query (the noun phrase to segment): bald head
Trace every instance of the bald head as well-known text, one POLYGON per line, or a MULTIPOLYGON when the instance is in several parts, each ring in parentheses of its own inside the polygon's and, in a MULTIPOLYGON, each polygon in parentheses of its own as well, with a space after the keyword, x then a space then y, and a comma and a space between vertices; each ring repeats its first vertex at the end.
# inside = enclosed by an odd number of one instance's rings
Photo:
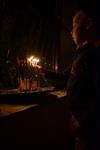
POLYGON ((78 10, 75 14, 73 18, 73 22, 72 35, 73 39, 75 42, 77 46, 78 47, 79 47, 84 44, 87 40, 87 42, 93 40, 94 40, 95 31, 94 24, 92 17, 91 17, 83 11, 82 10, 78 10))

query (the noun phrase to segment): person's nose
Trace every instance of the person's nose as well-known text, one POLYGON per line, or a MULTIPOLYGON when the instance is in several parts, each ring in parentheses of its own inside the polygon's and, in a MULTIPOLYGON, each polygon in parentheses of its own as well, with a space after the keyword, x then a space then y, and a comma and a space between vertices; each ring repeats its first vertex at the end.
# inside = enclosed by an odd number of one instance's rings
POLYGON ((73 32, 73 31, 71 31, 70 33, 72 36, 73 32))

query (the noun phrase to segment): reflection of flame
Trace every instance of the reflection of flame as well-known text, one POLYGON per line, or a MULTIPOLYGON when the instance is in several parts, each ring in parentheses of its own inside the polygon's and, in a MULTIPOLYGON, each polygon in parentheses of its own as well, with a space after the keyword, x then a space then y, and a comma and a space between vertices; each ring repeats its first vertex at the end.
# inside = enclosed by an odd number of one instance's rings
POLYGON ((40 60, 38 59, 40 58, 34 58, 36 57, 32 56, 26 60, 33 66, 36 66, 40 60))

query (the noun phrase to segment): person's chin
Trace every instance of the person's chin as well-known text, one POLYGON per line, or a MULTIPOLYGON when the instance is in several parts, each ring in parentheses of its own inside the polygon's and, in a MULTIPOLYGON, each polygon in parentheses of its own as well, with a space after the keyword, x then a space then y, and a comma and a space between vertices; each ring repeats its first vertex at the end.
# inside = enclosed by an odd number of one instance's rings
POLYGON ((78 43, 74 38, 73 40, 76 46, 78 45, 78 43))

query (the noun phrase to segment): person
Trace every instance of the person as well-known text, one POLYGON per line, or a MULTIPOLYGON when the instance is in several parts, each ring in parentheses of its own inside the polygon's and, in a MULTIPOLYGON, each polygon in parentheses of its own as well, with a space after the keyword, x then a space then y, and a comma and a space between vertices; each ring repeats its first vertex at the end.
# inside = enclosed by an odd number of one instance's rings
POLYGON ((67 82, 67 104, 71 113, 73 122, 73 129, 75 136, 79 138, 82 144, 82 148, 85 150, 95 150, 97 145, 97 129, 99 122, 99 112, 98 105, 100 97, 99 92, 100 94, 100 65, 99 67, 100 59, 100 48, 96 45, 96 41, 100 40, 99 39, 99 29, 94 16, 86 11, 81 9, 82 10, 77 10, 73 18, 73 25, 71 33, 72 37, 77 48, 76 49, 76 56, 72 64, 72 65, 68 81, 67 82), (98 117, 98 122, 97 120, 98 117))

